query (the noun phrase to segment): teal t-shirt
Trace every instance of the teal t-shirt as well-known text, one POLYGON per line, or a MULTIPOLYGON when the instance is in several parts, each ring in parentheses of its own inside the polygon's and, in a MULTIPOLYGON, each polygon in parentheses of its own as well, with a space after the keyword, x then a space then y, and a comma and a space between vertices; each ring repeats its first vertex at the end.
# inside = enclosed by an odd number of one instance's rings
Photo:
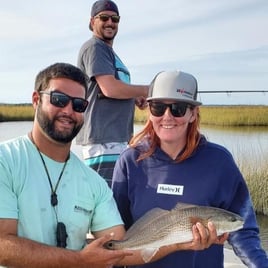
MULTIPOLYGON (((0 218, 9 218, 18 220, 18 235, 24 237, 50 245, 56 245, 56 228, 57 222, 63 222, 66 226, 66 230, 68 235, 67 242, 67 248, 77 250, 81 249, 84 246, 87 233, 105 229, 116 225, 123 224, 111 191, 104 179, 99 176, 96 172, 88 167, 73 153, 71 153, 56 192, 58 197, 58 204, 54 209, 50 202, 51 190, 45 169, 39 154, 35 146, 26 135, 0 144, 0 218)), ((54 189, 64 164, 55 161, 43 155, 54 189)))

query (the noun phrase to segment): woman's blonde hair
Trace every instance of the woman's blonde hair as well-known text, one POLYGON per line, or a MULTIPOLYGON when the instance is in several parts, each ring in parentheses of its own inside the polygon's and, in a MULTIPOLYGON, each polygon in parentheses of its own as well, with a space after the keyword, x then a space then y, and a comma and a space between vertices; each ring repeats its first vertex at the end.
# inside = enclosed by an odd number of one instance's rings
MULTIPOLYGON (((145 139, 149 141, 149 147, 147 151, 141 153, 137 160, 138 161, 139 161, 151 156, 154 152, 159 145, 160 147, 160 140, 158 136, 156 134, 154 130, 153 125, 149 117, 144 127, 139 133, 132 137, 132 138, 129 143, 129 146, 133 148, 137 147, 140 143, 141 141, 145 140, 145 139)), ((197 147, 199 143, 201 136, 200 132, 199 131, 200 119, 199 108, 197 107, 196 106, 197 110, 196 119, 188 125, 187 134, 186 144, 184 149, 182 153, 178 155, 178 156, 175 160, 176 162, 180 162, 188 158, 194 151, 197 147)))

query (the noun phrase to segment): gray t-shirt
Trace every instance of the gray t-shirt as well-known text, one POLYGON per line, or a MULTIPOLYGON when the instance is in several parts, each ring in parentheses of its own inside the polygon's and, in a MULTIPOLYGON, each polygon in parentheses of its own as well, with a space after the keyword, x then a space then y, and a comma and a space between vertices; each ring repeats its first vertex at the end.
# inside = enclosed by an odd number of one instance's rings
POLYGON ((114 99, 105 97, 97 84, 94 77, 98 75, 114 75, 118 79, 126 83, 130 83, 130 75, 126 67, 110 46, 109 46, 99 38, 92 37, 80 49, 78 60, 78 67, 86 73, 91 80, 88 90, 87 95, 89 103, 87 110, 85 111, 84 118, 85 122, 83 127, 79 133, 76 139, 77 144, 87 145, 88 144, 95 144, 113 142, 128 142, 133 133, 134 108, 135 100, 133 99, 114 99))

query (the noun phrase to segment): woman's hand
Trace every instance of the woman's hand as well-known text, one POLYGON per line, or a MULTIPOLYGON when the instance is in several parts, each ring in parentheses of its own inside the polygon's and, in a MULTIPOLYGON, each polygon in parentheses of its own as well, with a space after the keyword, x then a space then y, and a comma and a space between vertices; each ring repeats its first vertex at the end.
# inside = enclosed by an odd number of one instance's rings
POLYGON ((212 244, 224 244, 228 237, 228 233, 226 233, 220 236, 217 236, 216 228, 212 222, 208 222, 208 226, 207 228, 202 224, 198 222, 192 227, 193 239, 191 242, 189 242, 177 244, 177 249, 180 250, 201 250, 209 248, 212 244))

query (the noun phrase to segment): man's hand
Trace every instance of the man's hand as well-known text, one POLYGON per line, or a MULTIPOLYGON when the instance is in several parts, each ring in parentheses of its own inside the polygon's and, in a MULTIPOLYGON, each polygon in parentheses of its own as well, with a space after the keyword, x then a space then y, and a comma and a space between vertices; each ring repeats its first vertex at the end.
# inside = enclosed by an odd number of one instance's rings
POLYGON ((135 99, 135 103, 138 108, 142 110, 144 110, 148 105, 147 100, 146 102, 146 98, 141 96, 142 97, 138 97, 135 99))
POLYGON ((111 267, 127 256, 131 256, 132 254, 130 251, 126 250, 110 250, 106 249, 103 247, 106 242, 110 241, 114 237, 111 235, 106 235, 104 236, 96 239, 92 239, 92 241, 87 245, 85 247, 81 252, 82 260, 83 258, 84 262, 88 264, 88 267, 104 268, 111 267))

